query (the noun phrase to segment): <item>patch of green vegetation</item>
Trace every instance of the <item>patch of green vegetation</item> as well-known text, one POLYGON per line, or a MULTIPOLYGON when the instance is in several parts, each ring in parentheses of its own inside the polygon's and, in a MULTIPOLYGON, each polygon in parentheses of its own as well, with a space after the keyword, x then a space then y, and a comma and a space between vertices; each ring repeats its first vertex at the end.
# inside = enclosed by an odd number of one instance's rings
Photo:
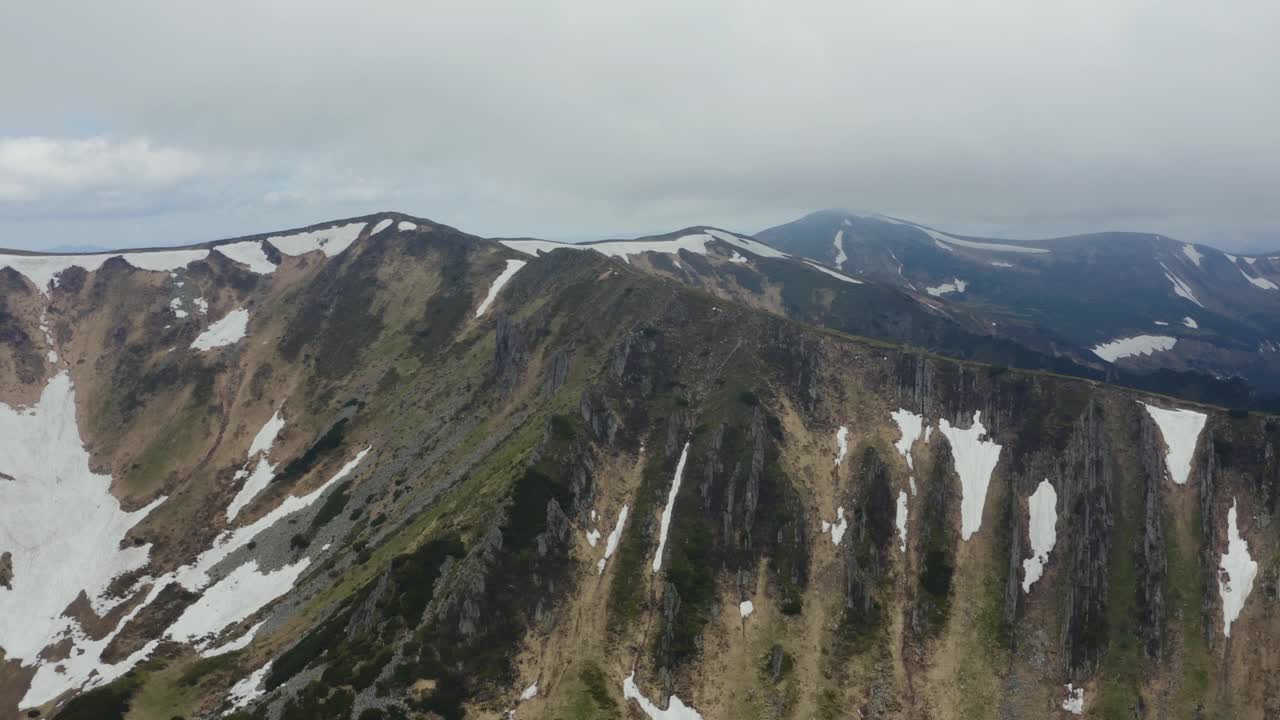
POLYGON ((567 720, 616 720, 622 716, 618 703, 608 691, 609 682, 607 677, 596 662, 588 660, 583 662, 577 676, 577 681, 569 691, 570 698, 564 710, 567 720))
POLYGON ((652 541, 640 519, 651 517, 655 509, 655 497, 666 469, 659 453, 653 453, 642 470, 642 478, 635 496, 635 505, 630 516, 637 519, 625 524, 613 561, 607 606, 609 631, 616 635, 629 626, 639 613, 644 600, 643 590, 647 576, 643 566, 652 541))
POLYGON ((71 700, 57 715, 58 720, 123 720, 130 709, 132 699, 140 686, 140 677, 135 673, 129 673, 124 677, 105 686, 85 693, 71 700))
MULTIPOLYGON (((131 707, 128 717, 132 720, 168 720, 173 717, 184 716, 196 706, 205 688, 224 688, 236 675, 237 666, 234 660, 241 653, 230 653, 221 657, 232 656, 232 661, 217 664, 217 669, 209 667, 208 672, 190 684, 184 685, 179 681, 192 669, 176 664, 170 668, 163 665, 163 658, 158 664, 154 659, 139 666, 140 686, 131 701, 131 707)), ((216 657, 207 660, 220 659, 216 657)))
POLYGON ((184 687, 194 687, 210 676, 218 676, 227 675, 238 667, 242 651, 236 651, 197 660, 178 676, 177 685, 184 687))
POLYGON ((171 422, 165 423, 165 429, 140 453, 123 478, 124 485, 132 493, 144 494, 158 489, 170 472, 174 471, 178 461, 191 456, 193 450, 199 442, 208 436, 207 427, 208 415, 204 408, 193 407, 186 410, 171 422))
MULTIPOLYGON (((1098 672, 1102 680, 1095 711, 1097 718, 1124 720, 1132 718, 1141 699, 1140 690, 1146 665, 1137 634, 1128 630, 1138 623, 1138 601, 1139 585, 1135 552, 1139 514, 1130 514, 1120 511, 1115 527, 1110 550, 1108 583, 1112 591, 1109 595, 1105 620, 1090 628, 1087 643, 1105 643, 1106 651, 1098 672), (1108 632, 1113 627, 1117 632, 1108 632)), ((1135 497, 1120 497, 1124 483, 1116 483, 1115 498, 1129 507, 1138 506, 1137 485, 1129 493, 1135 497)))
MULTIPOLYGON (((1005 591, 1008 586, 1010 567, 1008 559, 1012 551, 1012 534, 1016 521, 1012 514, 1014 506, 991 490, 987 503, 997 502, 1002 509, 999 517, 991 531, 990 561, 979 601, 977 617, 978 640, 991 658, 1002 658, 1010 652, 1013 642, 1013 627, 1005 610, 1005 591)), ((1001 665, 1002 661, 996 660, 994 664, 1001 665)))
POLYGON ((956 536, 948 516, 951 498, 948 470, 952 460, 948 445, 940 445, 936 450, 928 481, 923 484, 920 545, 923 559, 918 581, 920 590, 915 600, 924 617, 923 635, 935 638, 946 625, 950 616, 955 566, 954 559, 956 536))
POLYGON ((815 700, 815 717, 819 720, 841 720, 846 717, 843 698, 837 691, 831 688, 823 688, 817 692, 815 700))
POLYGON ((790 676, 794 670, 795 664, 794 656, 782 649, 781 645, 775 644, 767 651, 761 655, 758 665, 762 678, 771 683, 781 682, 790 676), (776 654, 779 658, 775 674, 774 660, 776 654))
POLYGON ((1198 532, 1187 529, 1200 527, 1200 514, 1198 506, 1192 517, 1180 521, 1167 512, 1165 517, 1166 557, 1167 561, 1166 596, 1170 613, 1177 623, 1175 627, 1180 645, 1181 656, 1179 662, 1182 672, 1176 696, 1175 715, 1191 717, 1205 704, 1205 699, 1211 697, 1211 662, 1202 627, 1203 587, 1198 558, 1197 548, 1186 546, 1195 542, 1198 532), (1185 527, 1179 527, 1180 522, 1185 522, 1185 527))
MULTIPOLYGON (((670 661, 677 666, 694 658, 697 654, 703 629, 710 618, 716 603, 715 563, 712 559, 713 543, 712 533, 699 509, 700 497, 694 492, 684 492, 677 500, 668 541, 669 553, 664 561, 667 582, 674 588, 681 601, 670 628, 670 661)), ((682 483, 683 490, 694 483, 682 483)), ((661 646, 663 633, 659 633, 658 641, 661 646)))

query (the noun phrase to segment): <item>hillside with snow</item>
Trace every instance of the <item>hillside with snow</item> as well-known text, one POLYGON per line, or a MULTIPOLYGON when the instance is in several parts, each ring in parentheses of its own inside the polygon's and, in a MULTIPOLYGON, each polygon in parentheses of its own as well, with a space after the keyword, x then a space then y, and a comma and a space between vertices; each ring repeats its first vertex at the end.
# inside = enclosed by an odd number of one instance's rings
MULTIPOLYGON (((1268 529, 1280 467, 1278 419, 1115 383, 991 333, 960 302, 989 284, 966 270, 912 288, 859 275, 835 257, 805 259, 751 237, 704 225, 657 237, 571 245, 538 240, 490 240, 395 212, 181 248, 82 255, 4 254, 0 298, 0 716, 107 720, 356 718, 884 718, 1127 717, 1136 706, 1162 717, 1267 717, 1273 698, 1259 675, 1280 662, 1272 593, 1279 542, 1268 529)), ((1115 334, 1090 346, 1098 363, 1177 352, 1209 318, 1185 308, 1158 331, 1115 334)), ((1029 243, 994 243, 935 232, 924 236, 940 253, 1000 253, 996 273, 1045 254, 1029 243)), ((853 221, 829 249, 860 258, 853 221)), ((1217 262, 1208 248, 1179 249, 1192 268, 1217 262)))

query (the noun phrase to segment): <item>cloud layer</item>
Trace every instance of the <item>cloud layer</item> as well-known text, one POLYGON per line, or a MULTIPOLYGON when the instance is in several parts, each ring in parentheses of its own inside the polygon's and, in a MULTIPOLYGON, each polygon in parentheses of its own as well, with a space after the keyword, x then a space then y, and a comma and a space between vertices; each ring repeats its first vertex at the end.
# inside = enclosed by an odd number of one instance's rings
POLYGON ((1109 228, 1145 229, 1220 245, 1280 241, 1280 92, 1280 53, 1274 42, 1280 11, 1275 4, 1142 3, 1089 0, 1059 6, 1011 2, 796 2, 784 4, 662 0, 628 6, 582 0, 482 3, 404 2, 235 2, 208 5, 33 3, 10 10, 0 31, 0 78, 7 102, 0 134, 0 245, 51 243, 66 235, 100 234, 105 244, 127 235, 177 233, 155 242, 200 239, 394 206, 481 233, 588 237, 709 222, 751 231, 824 206, 887 212, 957 229, 1037 236, 1109 228))

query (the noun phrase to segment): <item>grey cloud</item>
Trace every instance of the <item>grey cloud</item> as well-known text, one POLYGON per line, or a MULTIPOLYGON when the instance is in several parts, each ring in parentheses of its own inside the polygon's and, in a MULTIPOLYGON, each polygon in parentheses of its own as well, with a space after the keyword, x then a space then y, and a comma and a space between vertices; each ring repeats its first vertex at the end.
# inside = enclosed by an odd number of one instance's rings
MULTIPOLYGON (((710 223, 752 231, 825 206, 881 211, 963 231, 1033 236, 1105 229, 1143 229, 1225 246, 1280 242, 1280 53, 1274 42, 1280 5, 1244 2, 1227 8, 1183 0, 1155 4, 1089 0, 1063 6, 986 0, 965 3, 799 2, 767 5, 701 0, 620 5, 579 0, 548 0, 536 3, 389 2, 357 5, 325 2, 131 3, 32 3, 9 9, 0 32, 0 82, 7 102, 0 137, 47 135, 69 144, 100 136, 118 144, 140 139, 203 159, 196 175, 179 183, 122 187, 144 200, 125 231, 108 219, 83 218, 74 230, 111 235, 176 232, 167 243, 393 207, 482 233, 584 237, 710 223)), ((56 214, 83 197, 53 187, 40 222, 23 223, 11 207, 0 229, 25 243, 52 243, 71 227, 56 214)), ((0 173, 0 200, 28 188, 0 173)))

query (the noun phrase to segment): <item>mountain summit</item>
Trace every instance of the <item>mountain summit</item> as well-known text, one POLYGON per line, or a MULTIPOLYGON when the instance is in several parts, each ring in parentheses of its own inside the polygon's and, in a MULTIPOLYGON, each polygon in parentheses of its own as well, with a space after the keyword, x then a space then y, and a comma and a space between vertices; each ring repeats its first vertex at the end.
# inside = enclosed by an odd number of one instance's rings
POLYGON ((871 279, 964 306, 1005 336, 1042 351, 1069 355, 1085 363, 1105 362, 1128 370, 1189 370, 1220 377, 1238 377, 1272 394, 1280 391, 1280 255, 1240 256, 1154 234, 1101 233, 1027 242, 964 236, 885 216, 858 216, 838 211, 823 211, 758 233, 758 238, 782 250, 832 265, 859 278, 871 279))

